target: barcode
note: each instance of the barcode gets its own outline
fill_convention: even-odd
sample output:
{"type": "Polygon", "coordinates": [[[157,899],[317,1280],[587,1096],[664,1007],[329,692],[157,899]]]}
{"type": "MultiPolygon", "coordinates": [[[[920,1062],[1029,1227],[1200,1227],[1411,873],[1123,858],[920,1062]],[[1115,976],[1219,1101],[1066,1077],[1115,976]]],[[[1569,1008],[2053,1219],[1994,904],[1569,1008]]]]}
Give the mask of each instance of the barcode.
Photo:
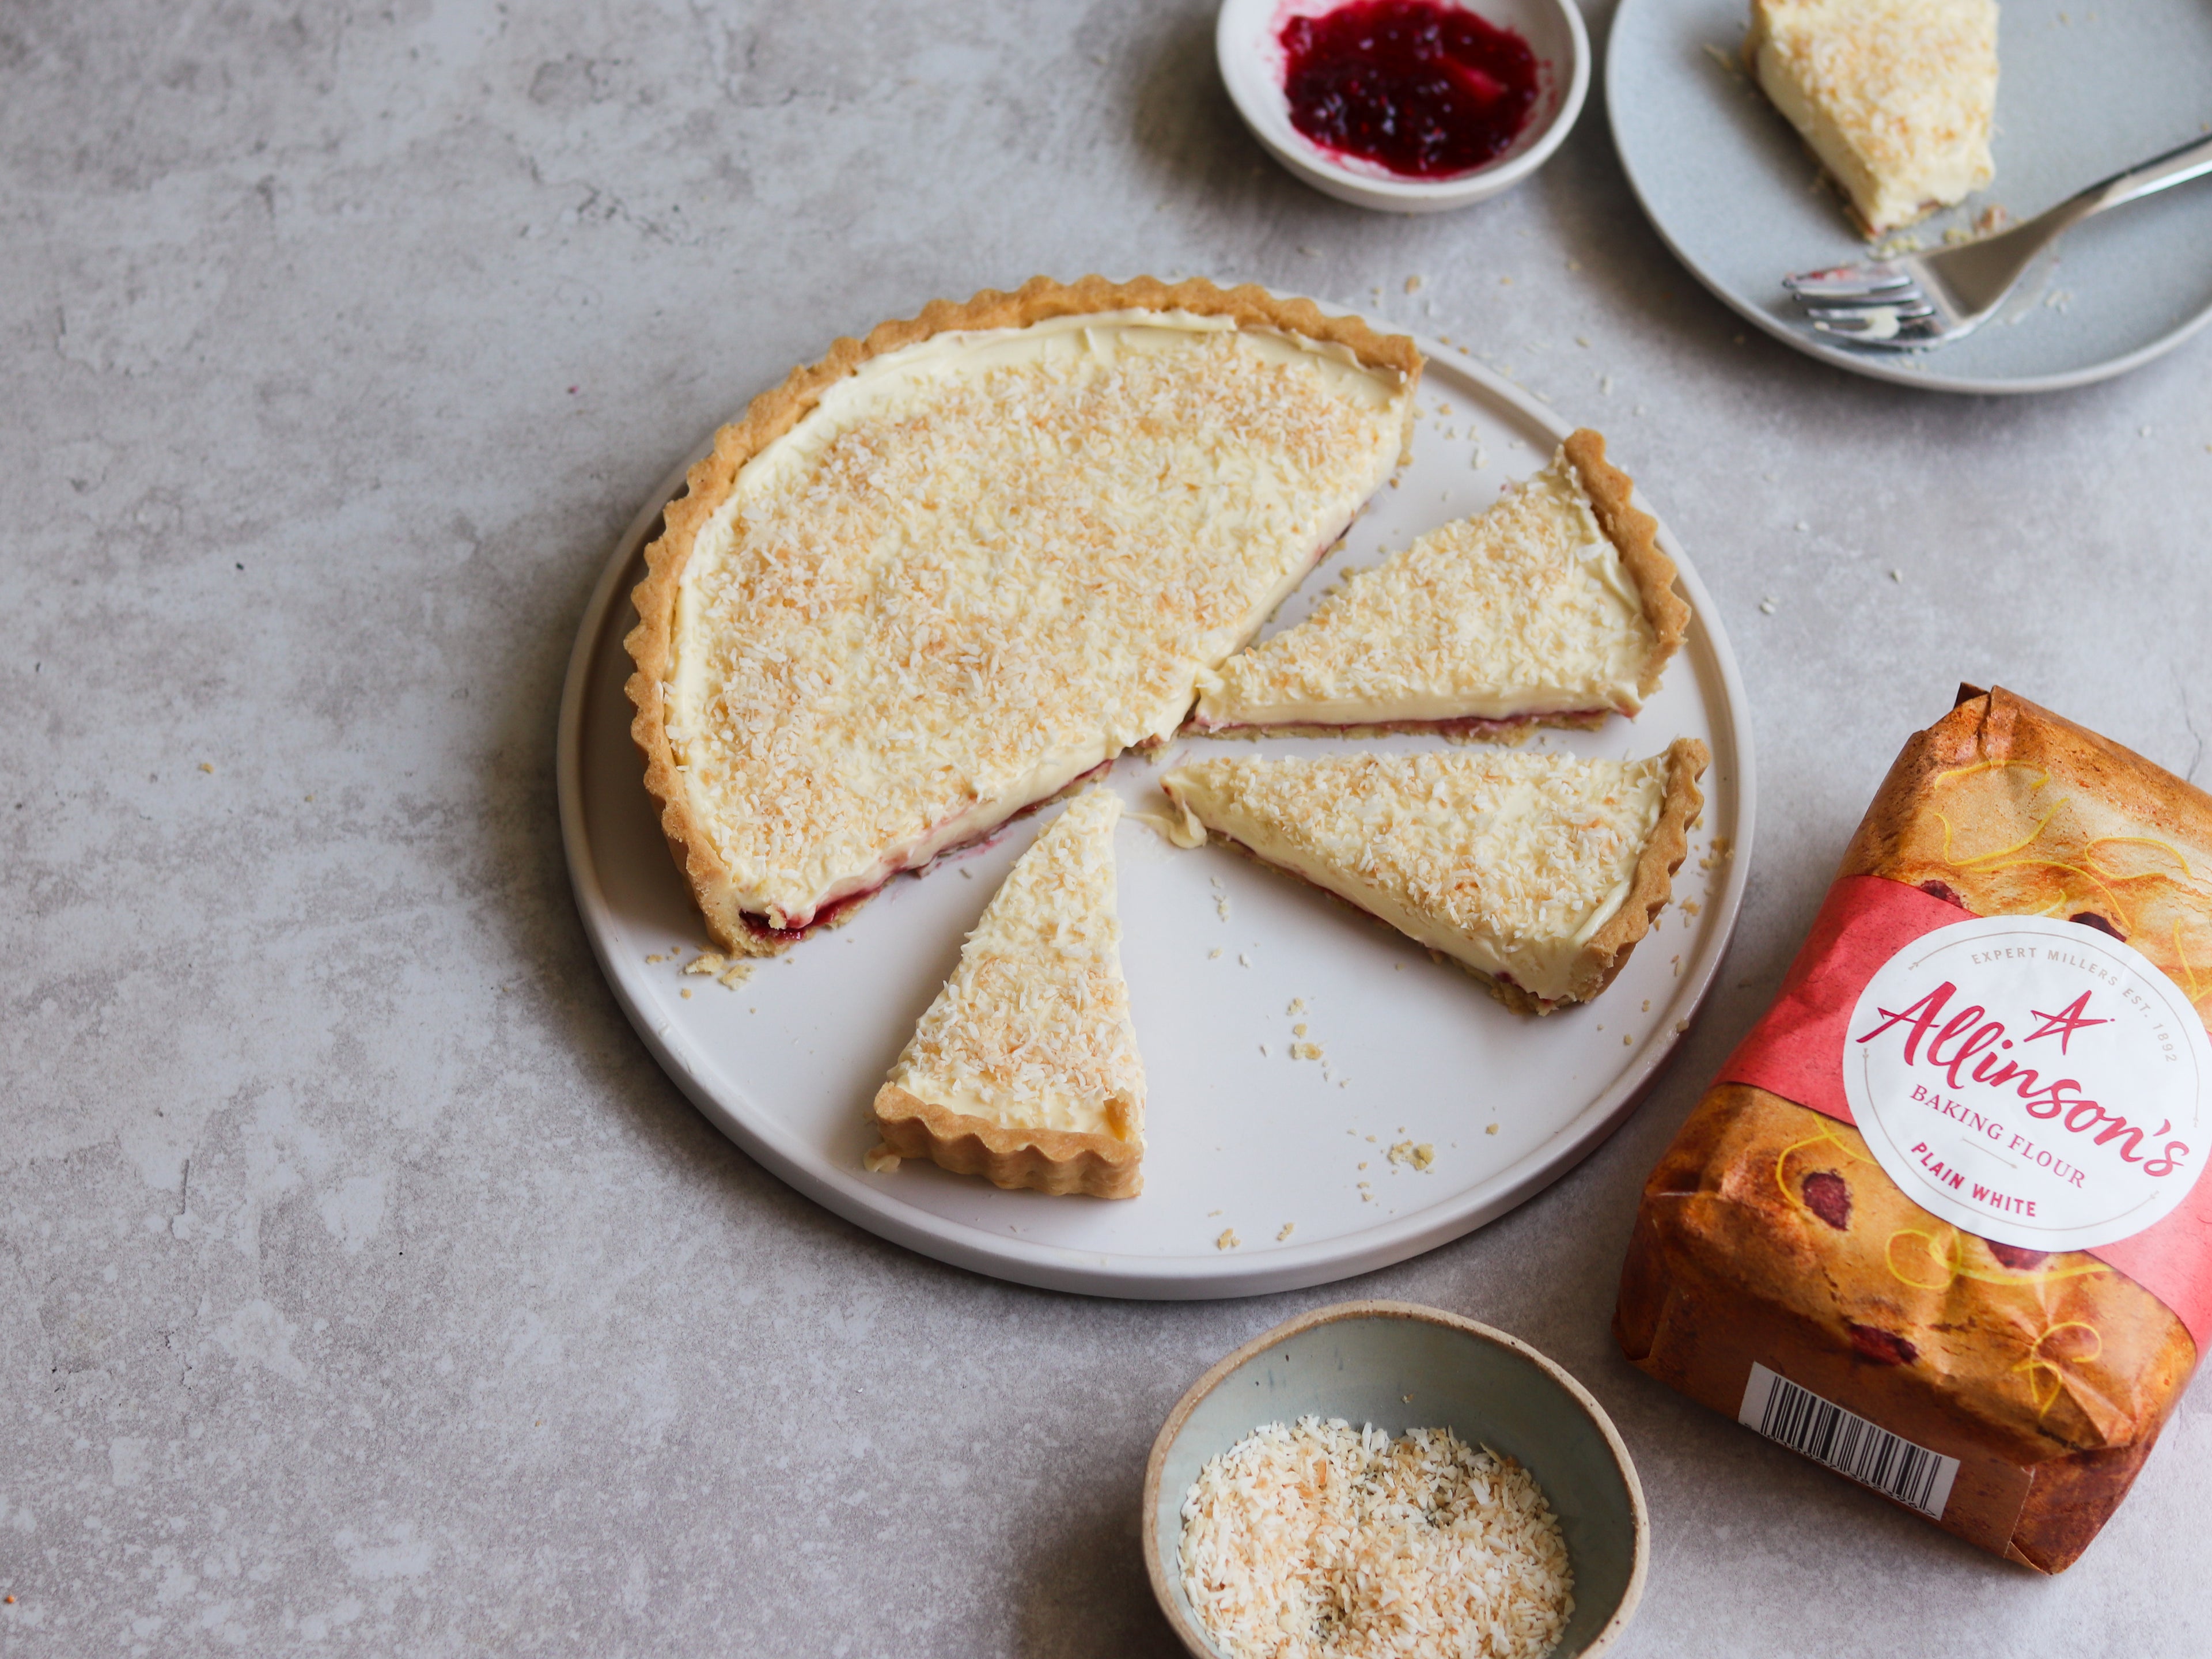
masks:
{"type": "Polygon", "coordinates": [[[1959,1462],[1914,1443],[1754,1363],[1739,1413],[1739,1421],[1769,1438],[1935,1518],[1941,1519],[1960,1468],[1959,1462]]]}

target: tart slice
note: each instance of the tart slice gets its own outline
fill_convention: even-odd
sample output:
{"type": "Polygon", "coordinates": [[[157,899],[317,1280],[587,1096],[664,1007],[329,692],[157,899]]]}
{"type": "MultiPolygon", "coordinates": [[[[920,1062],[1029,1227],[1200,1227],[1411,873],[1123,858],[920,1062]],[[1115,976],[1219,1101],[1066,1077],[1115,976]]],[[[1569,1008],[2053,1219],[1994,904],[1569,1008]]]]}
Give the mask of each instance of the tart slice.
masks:
{"type": "Polygon", "coordinates": [[[670,847],[719,945],[745,955],[772,952],[882,884],[1060,792],[1129,746],[1166,737],[1188,713],[1196,678],[1243,645],[1389,476],[1403,453],[1421,362],[1411,342],[1251,288],[1042,280],[881,326],[761,397],[693,471],[635,592],[633,729],[670,847]]]}
{"type": "Polygon", "coordinates": [[[1481,514],[1434,530],[1374,568],[1352,575],[1307,619],[1202,675],[1193,725],[1198,731],[1442,728],[1454,735],[1519,738],[1535,724],[1595,726],[1610,713],[1637,714],[1682,638],[1689,609],[1674,590],[1675,567],[1656,545],[1656,522],[1632,505],[1632,480],[1607,462],[1602,436],[1580,429],[1567,439],[1549,465],[1481,514]]]}
{"type": "Polygon", "coordinates": [[[1875,236],[1904,226],[1988,185],[1994,173],[1990,140],[1998,76],[1996,0],[1753,0],[1743,55],[1762,90],[1799,132],[1844,191],[1863,229],[1875,236]]]}
{"type": "Polygon", "coordinates": [[[1112,836],[1122,804],[1111,791],[1094,787],[1078,796],[1018,861],[965,944],[957,969],[923,1017],[875,1100],[872,1113],[887,1146],[898,1156],[926,1158],[957,1174],[981,1174],[1002,1188],[1130,1198],[1139,1191],[1145,1081],[1121,969],[1112,836]]]}
{"type": "Polygon", "coordinates": [[[1555,753],[1429,753],[1390,757],[1361,754],[1311,759],[1217,758],[1171,770],[1161,782],[1183,817],[1176,840],[1194,847],[1209,833],[1334,894],[1474,973],[1509,1008],[1540,1014],[1597,996],[1613,981],[1670,896],[1671,877],[1686,853],[1686,828],[1704,804],[1696,781],[1709,761],[1704,744],[1684,738],[1660,756],[1637,761],[1587,760],[1555,753]]]}

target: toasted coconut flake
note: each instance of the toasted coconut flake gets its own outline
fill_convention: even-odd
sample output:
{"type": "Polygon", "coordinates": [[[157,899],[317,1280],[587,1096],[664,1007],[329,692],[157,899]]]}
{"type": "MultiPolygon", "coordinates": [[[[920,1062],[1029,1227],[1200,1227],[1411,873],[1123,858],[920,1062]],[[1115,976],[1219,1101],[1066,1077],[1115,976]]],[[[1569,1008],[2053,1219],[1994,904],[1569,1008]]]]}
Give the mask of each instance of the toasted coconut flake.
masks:
{"type": "Polygon", "coordinates": [[[1561,1528],[1533,1476],[1513,1460],[1463,1443],[1447,1428],[1414,1428],[1395,1441],[1384,1431],[1311,1417],[1263,1425],[1206,1464],[1182,1503],[1180,1557],[1184,1590],[1210,1635],[1236,1659],[1382,1659],[1382,1656],[1437,1655],[1468,1659],[1534,1659],[1554,1646],[1573,1611],[1571,1570],[1561,1528]]]}

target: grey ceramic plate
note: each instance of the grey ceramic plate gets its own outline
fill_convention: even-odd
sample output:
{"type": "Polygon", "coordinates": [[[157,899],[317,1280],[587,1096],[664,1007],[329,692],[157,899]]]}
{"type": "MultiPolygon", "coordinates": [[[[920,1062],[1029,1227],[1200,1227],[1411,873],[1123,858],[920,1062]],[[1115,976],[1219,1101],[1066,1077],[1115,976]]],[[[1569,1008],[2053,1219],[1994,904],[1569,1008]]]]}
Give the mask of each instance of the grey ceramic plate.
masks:
{"type": "MultiPolygon", "coordinates": [[[[1741,69],[1738,52],[1748,11],[1745,0],[1621,0],[1609,37],[1605,76],[1608,115],[1629,180],[1662,237],[1705,286],[1756,325],[1811,355],[1875,378],[1955,392],[2008,392],[2059,389],[2114,375],[2161,355],[2212,320],[2212,182],[2197,181],[2100,217],[2073,231],[2027,280],[2002,315],[1961,341],[1921,354],[1869,353],[1825,343],[1800,325],[1778,281],[1784,274],[1864,258],[1864,247],[1808,149],[1741,69]]],[[[2212,4],[2204,0],[2002,0],[1994,184],[1963,205],[1912,228],[1929,248],[1993,204],[2024,219],[2100,179],[2212,131],[2212,4]]]]}
{"type": "Polygon", "coordinates": [[[1373,1301],[1332,1304],[1298,1316],[1254,1340],[1212,1367],[1181,1400],[1158,1436],[1147,1465],[1141,1522],[1146,1564],[1155,1592],[1173,1628],[1196,1659],[1220,1659],[1182,1590],[1178,1552],[1181,1502],[1204,1464],[1261,1425],[1310,1414],[1377,1426],[1396,1436],[1413,1427],[1448,1426],[1463,1440],[1516,1458],[1532,1473],[1562,1523],[1574,1577],[1575,1611],[1549,1659],[1591,1659],[1612,1648],[1634,1613],[1648,1570],[1650,1527],[1640,1486],[1628,1452],[1602,1407],[1563,1369],[1510,1334],[1438,1310],[1410,1304],[1373,1301]]]}

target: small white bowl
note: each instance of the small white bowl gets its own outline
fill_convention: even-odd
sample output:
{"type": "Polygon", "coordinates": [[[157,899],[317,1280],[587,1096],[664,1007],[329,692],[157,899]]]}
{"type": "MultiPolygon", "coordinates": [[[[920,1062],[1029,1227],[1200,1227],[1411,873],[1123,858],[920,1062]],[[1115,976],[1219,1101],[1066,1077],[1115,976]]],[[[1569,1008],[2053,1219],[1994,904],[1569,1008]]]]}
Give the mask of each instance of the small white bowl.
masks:
{"type": "Polygon", "coordinates": [[[1526,39],[1541,65],[1538,100],[1526,127],[1506,154],[1469,173],[1437,179],[1410,179],[1375,164],[1332,154],[1309,140],[1291,125],[1284,83],[1284,54],[1278,38],[1283,24],[1294,16],[1324,15],[1346,0],[1224,0],[1217,18],[1216,52],[1224,82],[1243,119],[1273,155],[1296,177],[1333,198],[1359,206],[1402,213],[1430,213],[1462,207],[1500,193],[1532,174],[1563,143],[1583,107],[1590,76],[1590,46],[1579,9],[1571,0],[1447,0],[1526,39]]]}
{"type": "Polygon", "coordinates": [[[1560,1522],[1573,1571],[1575,1609],[1549,1659],[1597,1659],[1614,1648],[1635,1613],[1649,1570],[1650,1523],[1632,1460],[1605,1410],[1567,1371],[1510,1334],[1443,1310],[1401,1302],[1367,1301],[1328,1305],[1297,1316],[1254,1339],[1211,1368],[1181,1399],[1159,1432],[1147,1462],[1139,1527],[1149,1578],[1165,1617],[1193,1659],[1224,1659],[1183,1591],[1180,1558],[1181,1503],[1206,1462],[1263,1424],[1310,1414],[1402,1432],[1412,1426],[1448,1427],[1469,1444],[1481,1444],[1518,1460],[1535,1479],[1560,1522]]]}

